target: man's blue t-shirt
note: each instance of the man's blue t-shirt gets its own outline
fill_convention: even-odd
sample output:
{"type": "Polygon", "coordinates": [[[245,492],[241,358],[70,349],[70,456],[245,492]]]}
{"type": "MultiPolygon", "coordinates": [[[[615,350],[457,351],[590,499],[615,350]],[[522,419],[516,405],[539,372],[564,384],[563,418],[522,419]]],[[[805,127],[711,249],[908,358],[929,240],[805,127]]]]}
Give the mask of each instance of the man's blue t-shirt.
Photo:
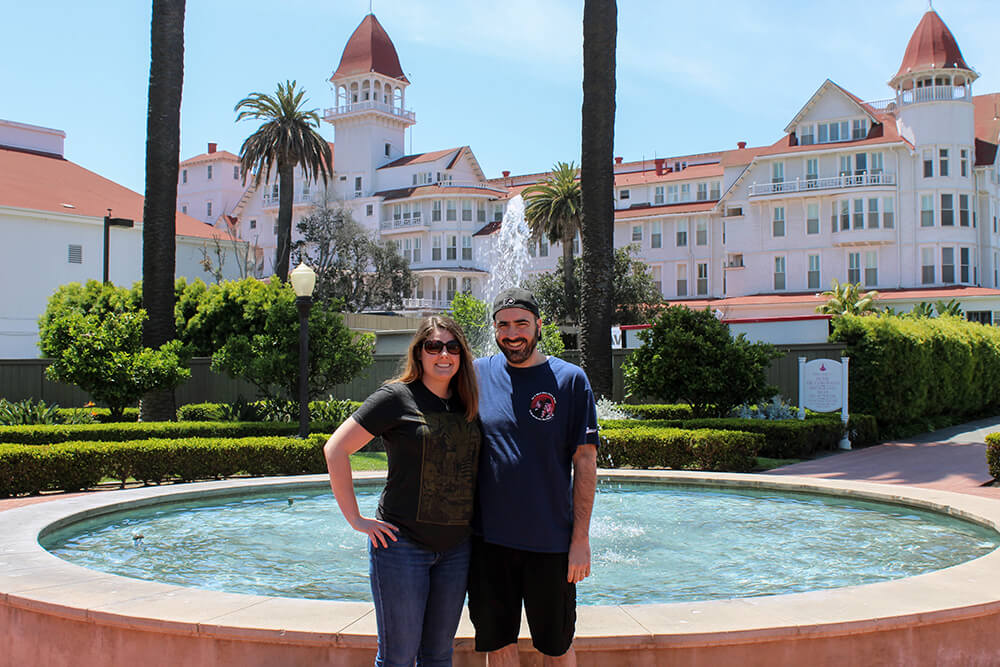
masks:
{"type": "Polygon", "coordinates": [[[472,529],[487,542],[528,551],[556,553],[568,552],[573,522],[571,469],[572,459],[579,444],[597,444],[597,421],[593,394],[585,374],[579,367],[554,357],[539,365],[526,368],[510,367],[502,354],[474,361],[479,387],[479,415],[484,432],[477,486],[477,510],[472,529]]]}

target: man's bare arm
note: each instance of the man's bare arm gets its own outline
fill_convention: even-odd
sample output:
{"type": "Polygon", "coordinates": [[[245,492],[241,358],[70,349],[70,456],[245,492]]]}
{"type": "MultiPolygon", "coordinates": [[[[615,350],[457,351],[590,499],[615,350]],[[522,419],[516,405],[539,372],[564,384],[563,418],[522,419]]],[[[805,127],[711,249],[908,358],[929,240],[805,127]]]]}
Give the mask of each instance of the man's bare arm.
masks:
{"type": "Polygon", "coordinates": [[[597,474],[597,447],[591,444],[583,444],[578,446],[573,458],[573,503],[574,521],[569,553],[569,562],[567,580],[571,583],[578,583],[590,575],[591,554],[589,540],[589,529],[596,488],[597,474]]]}

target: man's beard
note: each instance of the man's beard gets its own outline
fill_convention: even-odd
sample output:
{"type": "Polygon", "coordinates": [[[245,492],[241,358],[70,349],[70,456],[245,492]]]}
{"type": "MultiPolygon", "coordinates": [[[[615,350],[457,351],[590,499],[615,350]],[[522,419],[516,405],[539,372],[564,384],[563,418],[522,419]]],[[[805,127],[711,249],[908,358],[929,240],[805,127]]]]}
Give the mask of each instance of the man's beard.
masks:
{"type": "Polygon", "coordinates": [[[530,339],[518,337],[514,338],[497,339],[497,344],[500,350],[510,363],[518,364],[526,361],[531,357],[535,350],[540,339],[540,331],[536,329],[535,333],[530,339]],[[503,341],[517,341],[520,340],[525,340],[526,344],[521,348],[514,350],[507,349],[504,345],[503,341]]]}

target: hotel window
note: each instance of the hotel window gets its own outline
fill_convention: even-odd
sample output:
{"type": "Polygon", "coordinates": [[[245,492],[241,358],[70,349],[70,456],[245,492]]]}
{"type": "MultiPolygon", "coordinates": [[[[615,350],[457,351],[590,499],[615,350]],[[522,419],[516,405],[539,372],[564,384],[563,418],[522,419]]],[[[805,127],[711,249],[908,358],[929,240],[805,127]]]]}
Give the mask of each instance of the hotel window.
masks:
{"type": "Polygon", "coordinates": [[[432,203],[432,222],[439,222],[441,219],[442,204],[441,200],[434,200],[432,203]]]}
{"type": "Polygon", "coordinates": [[[651,248],[662,248],[662,222],[658,220],[651,222],[651,231],[650,242],[651,248]]]}
{"type": "Polygon", "coordinates": [[[457,288],[457,279],[453,277],[449,277],[446,281],[446,300],[450,302],[454,299],[456,294],[457,288]]]}
{"type": "Polygon", "coordinates": [[[493,221],[498,222],[502,221],[504,212],[503,204],[495,204],[493,207],[493,221]]]}
{"type": "Polygon", "coordinates": [[[720,197],[721,185],[721,181],[711,181],[710,184],[710,194],[709,196],[711,200],[718,200],[720,197]]]}
{"type": "Polygon", "coordinates": [[[696,191],[696,199],[699,201],[704,201],[708,199],[708,183],[698,183],[696,191]]]}
{"type": "Polygon", "coordinates": [[[866,251],[865,256],[865,264],[864,283],[866,287],[873,287],[877,286],[877,275],[878,271],[877,266],[877,251],[866,251]]]}
{"type": "Polygon", "coordinates": [[[810,145],[815,143],[814,124],[806,124],[799,127],[799,135],[798,137],[800,145],[810,145]]]}
{"type": "Polygon", "coordinates": [[[279,183],[275,182],[272,186],[271,199],[273,200],[277,200],[279,196],[279,183]]]}
{"type": "Polygon", "coordinates": [[[654,204],[663,204],[665,201],[665,188],[662,186],[654,186],[654,204]]]}
{"type": "Polygon", "coordinates": [[[207,178],[208,180],[212,180],[213,174],[213,165],[208,165],[207,168],[207,178]]]}
{"type": "Polygon", "coordinates": [[[394,226],[399,226],[399,222],[402,218],[402,205],[397,204],[392,206],[393,214],[393,219],[397,224],[394,226]]]}
{"type": "Polygon", "coordinates": [[[362,185],[363,183],[362,177],[355,177],[354,182],[355,197],[359,197],[362,195],[363,191],[362,185]]]}
{"type": "Polygon", "coordinates": [[[970,275],[969,267],[970,269],[970,250],[967,246],[960,248],[960,283],[970,283],[969,277],[970,275]]]}
{"type": "Polygon", "coordinates": [[[211,217],[212,215],[212,201],[211,203],[210,201],[206,203],[206,217],[211,217]]]}
{"type": "MultiPolygon", "coordinates": [[[[805,170],[807,182],[818,180],[818,159],[814,158],[810,158],[806,160],[806,168],[805,170]]],[[[812,188],[812,185],[808,186],[812,188]]]]}
{"type": "Polygon", "coordinates": [[[680,195],[681,201],[691,201],[691,188],[690,184],[681,184],[680,189],[680,195]]]}
{"type": "Polygon", "coordinates": [[[679,190],[677,185],[669,185],[667,188],[667,203],[675,203],[679,202],[679,190]]]}
{"type": "Polygon", "coordinates": [[[404,249],[402,255],[408,262],[412,262],[412,240],[408,238],[404,240],[404,249]]]}
{"type": "Polygon", "coordinates": [[[249,227],[251,230],[256,229],[257,224],[257,220],[252,218],[249,222],[249,227]]]}
{"type": "Polygon", "coordinates": [[[302,195],[304,199],[308,199],[310,192],[310,185],[308,181],[304,181],[302,185],[302,195]]]}
{"type": "Polygon", "coordinates": [[[530,257],[535,257],[537,253],[536,248],[538,244],[534,241],[528,241],[528,251],[530,257]]]}
{"type": "Polygon", "coordinates": [[[879,226],[879,198],[868,198],[868,218],[867,225],[869,229],[877,229],[879,226]]]}
{"type": "Polygon", "coordinates": [[[941,212],[941,226],[954,226],[953,194],[940,194],[941,212]]]}
{"type": "Polygon", "coordinates": [[[413,243],[413,262],[418,264],[421,260],[421,238],[414,238],[413,243]]]}
{"type": "Polygon", "coordinates": [[[808,258],[807,289],[820,289],[820,255],[816,254],[808,255],[808,258]]]}
{"type": "Polygon", "coordinates": [[[278,232],[278,224],[275,222],[272,227],[272,232],[274,236],[277,236],[278,232]]]}
{"type": "Polygon", "coordinates": [[[74,244],[68,244],[68,263],[75,264],[82,264],[82,245],[74,244]]]}
{"type": "Polygon", "coordinates": [[[696,263],[697,274],[696,291],[697,295],[703,296],[708,294],[708,263],[696,263]]]}
{"type": "Polygon", "coordinates": [[[833,232],[848,230],[850,226],[850,201],[846,200],[832,201],[831,218],[831,228],[833,232]]]}
{"type": "Polygon", "coordinates": [[[472,240],[471,235],[464,235],[462,238],[462,261],[471,261],[473,257],[472,240]]]}
{"type": "Polygon", "coordinates": [[[655,289],[661,296],[663,295],[662,288],[661,266],[656,265],[650,267],[651,271],[651,275],[655,289]]]}
{"type": "Polygon", "coordinates": [[[852,139],[855,140],[864,139],[867,135],[868,131],[867,124],[867,119],[854,119],[852,123],[852,139]]]}
{"type": "Polygon", "coordinates": [[[772,172],[771,183],[775,184],[784,183],[784,166],[783,162],[776,162],[772,164],[772,172]]]}
{"type": "Polygon", "coordinates": [[[708,240],[707,221],[703,220],[696,220],[696,245],[701,246],[706,246],[708,240]]]}
{"type": "Polygon", "coordinates": [[[548,239],[544,236],[539,239],[538,245],[539,247],[538,251],[539,257],[547,257],[549,253],[549,246],[548,239]]]}
{"type": "Polygon", "coordinates": [[[457,221],[457,213],[456,202],[453,200],[447,200],[446,211],[446,221],[457,221]]]}
{"type": "Polygon", "coordinates": [[[446,255],[446,259],[450,261],[456,260],[457,256],[457,237],[454,235],[448,235],[448,241],[446,255]]]}
{"type": "Polygon", "coordinates": [[[890,197],[886,197],[882,199],[882,207],[883,205],[882,216],[883,228],[888,229],[892,229],[894,226],[894,200],[890,197]]]}
{"type": "Polygon", "coordinates": [[[642,233],[642,224],[638,225],[633,225],[631,233],[631,240],[634,242],[641,242],[643,234],[642,233]]]}
{"type": "Polygon", "coordinates": [[[619,193],[619,199],[622,201],[631,199],[630,198],[630,190],[628,189],[622,189],[619,193]]]}
{"type": "Polygon", "coordinates": [[[807,213],[806,228],[807,234],[819,234],[819,203],[809,203],[807,206],[807,213]]]}
{"type": "Polygon", "coordinates": [[[960,173],[961,177],[968,177],[968,149],[960,149],[960,173]]]}
{"type": "Polygon", "coordinates": [[[373,204],[367,204],[366,207],[366,216],[370,218],[373,214],[374,209],[373,204]]]}
{"type": "Polygon", "coordinates": [[[935,284],[934,248],[921,248],[921,284],[935,284]]]}
{"type": "Polygon", "coordinates": [[[773,237],[781,237],[785,236],[785,214],[784,207],[776,207],[773,209],[772,232],[773,237]]]}
{"type": "Polygon", "coordinates": [[[867,153],[856,153],[855,156],[855,167],[854,171],[855,175],[863,175],[867,170],[867,153]]]}
{"type": "Polygon", "coordinates": [[[839,157],[839,169],[838,174],[843,177],[844,176],[849,176],[851,173],[851,155],[843,155],[839,157]]]}
{"type": "Polygon", "coordinates": [[[968,227],[970,223],[969,206],[969,196],[966,194],[959,194],[959,217],[960,225],[963,226],[968,227]]]}
{"type": "Polygon", "coordinates": [[[786,258],[782,256],[774,257],[774,273],[773,278],[774,290],[784,290],[786,287],[786,258]]]}
{"type": "Polygon", "coordinates": [[[883,154],[880,152],[874,152],[869,154],[869,172],[875,174],[883,172],[883,154]]]}
{"type": "Polygon", "coordinates": [[[677,220],[676,227],[676,247],[683,247],[687,246],[688,223],[687,219],[677,220]]]}
{"type": "Polygon", "coordinates": [[[929,178],[933,177],[933,164],[932,151],[928,150],[924,150],[922,153],[923,161],[923,175],[925,178],[929,178]]]}
{"type": "Polygon", "coordinates": [[[182,205],[181,210],[182,208],[182,213],[187,214],[188,210],[188,208],[186,204],[184,205],[182,205]]]}
{"type": "Polygon", "coordinates": [[[187,183],[187,176],[188,172],[185,168],[183,171],[182,169],[182,183],[187,183]]]}
{"type": "Polygon", "coordinates": [[[949,149],[939,149],[939,176],[945,177],[949,175],[949,149]]]}
{"type": "Polygon", "coordinates": [[[934,224],[934,204],[932,195],[921,195],[921,227],[932,227],[934,224]]]}
{"type": "Polygon", "coordinates": [[[860,266],[860,252],[852,252],[848,254],[848,268],[847,279],[850,284],[861,283],[860,266]]]}
{"type": "Polygon", "coordinates": [[[432,261],[441,261],[441,236],[434,236],[432,239],[432,261]]]}
{"type": "Polygon", "coordinates": [[[233,169],[233,179],[238,181],[239,177],[239,166],[234,166],[233,169]]]}
{"type": "Polygon", "coordinates": [[[472,206],[473,202],[470,200],[462,200],[462,222],[471,222],[473,219],[473,210],[472,206]]]}
{"type": "Polygon", "coordinates": [[[479,223],[486,223],[486,201],[478,201],[477,204],[477,211],[476,209],[477,221],[479,223]]]}
{"type": "Polygon", "coordinates": [[[687,296],[687,279],[686,264],[678,264],[676,272],[676,296],[687,296]]]}
{"type": "Polygon", "coordinates": [[[462,278],[462,292],[467,295],[471,295],[472,291],[472,278],[462,278]]]}
{"type": "Polygon", "coordinates": [[[384,155],[387,157],[391,156],[390,155],[391,147],[390,143],[386,142],[385,144],[384,142],[384,155]]]}
{"type": "Polygon", "coordinates": [[[954,248],[950,247],[941,248],[941,260],[942,264],[941,279],[942,282],[948,284],[955,282],[955,271],[954,248]]]}
{"type": "Polygon", "coordinates": [[[864,199],[855,199],[853,202],[853,229],[864,229],[864,199]]]}

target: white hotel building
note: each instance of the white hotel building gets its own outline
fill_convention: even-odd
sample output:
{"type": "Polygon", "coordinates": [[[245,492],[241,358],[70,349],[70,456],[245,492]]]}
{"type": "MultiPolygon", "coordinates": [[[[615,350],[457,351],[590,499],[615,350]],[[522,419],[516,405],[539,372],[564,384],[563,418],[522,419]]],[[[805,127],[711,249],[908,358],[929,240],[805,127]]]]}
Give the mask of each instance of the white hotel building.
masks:
{"type": "MultiPolygon", "coordinates": [[[[881,293],[882,301],[904,311],[917,302],[958,299],[971,319],[1000,323],[1000,233],[998,229],[1000,94],[973,95],[972,85],[979,76],[965,61],[951,33],[933,9],[922,16],[890,85],[891,98],[866,103],[828,79],[790,120],[781,139],[770,145],[634,162],[615,158],[615,245],[636,244],[667,301],[720,310],[728,319],[811,315],[832,280],[858,282],[881,293]]],[[[335,127],[333,197],[349,203],[356,218],[383,239],[393,239],[419,280],[408,308],[440,309],[460,290],[480,296],[489,273],[488,252],[508,198],[544,178],[546,173],[486,178],[469,146],[404,156],[404,131],[417,121],[405,104],[407,81],[391,40],[373,15],[367,15],[349,39],[331,81],[337,98],[323,118],[335,127]]],[[[209,145],[209,152],[182,162],[178,207],[205,222],[229,222],[242,238],[259,247],[259,272],[267,276],[274,258],[277,185],[243,188],[238,177],[236,156],[209,145]]],[[[321,183],[296,182],[296,221],[324,194],[321,183]]],[[[542,243],[531,247],[532,271],[552,271],[561,252],[542,243]]]]}

